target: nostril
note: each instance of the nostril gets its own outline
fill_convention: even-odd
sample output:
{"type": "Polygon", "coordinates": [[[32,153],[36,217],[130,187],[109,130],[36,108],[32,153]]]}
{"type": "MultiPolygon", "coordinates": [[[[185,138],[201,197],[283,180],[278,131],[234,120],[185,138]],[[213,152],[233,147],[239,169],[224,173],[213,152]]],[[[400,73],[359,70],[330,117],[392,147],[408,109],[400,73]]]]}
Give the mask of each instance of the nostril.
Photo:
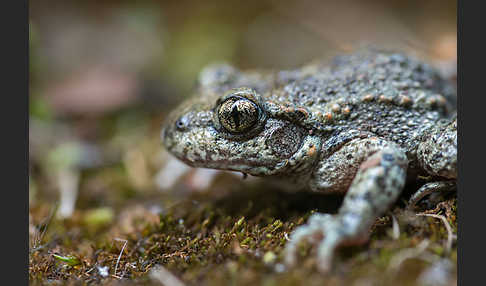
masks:
{"type": "Polygon", "coordinates": [[[182,131],[186,130],[187,127],[189,122],[188,118],[186,116],[182,116],[175,122],[176,128],[177,130],[182,131]]]}

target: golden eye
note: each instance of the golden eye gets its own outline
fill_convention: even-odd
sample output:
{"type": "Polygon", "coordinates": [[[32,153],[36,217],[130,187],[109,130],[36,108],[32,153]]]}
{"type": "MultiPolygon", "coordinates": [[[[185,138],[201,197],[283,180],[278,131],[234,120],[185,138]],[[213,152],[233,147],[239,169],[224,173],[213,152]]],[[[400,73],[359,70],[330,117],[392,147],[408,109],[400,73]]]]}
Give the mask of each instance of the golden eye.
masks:
{"type": "Polygon", "coordinates": [[[255,103],[248,99],[240,97],[230,97],[221,104],[218,111],[218,116],[220,123],[225,129],[231,133],[242,133],[250,129],[258,122],[260,113],[259,108],[255,103]]]}

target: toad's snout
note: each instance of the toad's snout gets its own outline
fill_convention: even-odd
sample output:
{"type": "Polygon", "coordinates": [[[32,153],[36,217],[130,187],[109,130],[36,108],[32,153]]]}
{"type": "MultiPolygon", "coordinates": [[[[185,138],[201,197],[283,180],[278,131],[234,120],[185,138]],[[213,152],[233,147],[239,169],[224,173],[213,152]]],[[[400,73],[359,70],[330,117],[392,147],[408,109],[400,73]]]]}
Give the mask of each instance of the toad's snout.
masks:
{"type": "Polygon", "coordinates": [[[176,117],[169,117],[163,124],[161,134],[161,139],[164,146],[171,151],[171,147],[177,143],[174,139],[176,138],[178,133],[183,133],[189,130],[190,121],[190,117],[188,114],[184,114],[184,115],[176,117]]]}

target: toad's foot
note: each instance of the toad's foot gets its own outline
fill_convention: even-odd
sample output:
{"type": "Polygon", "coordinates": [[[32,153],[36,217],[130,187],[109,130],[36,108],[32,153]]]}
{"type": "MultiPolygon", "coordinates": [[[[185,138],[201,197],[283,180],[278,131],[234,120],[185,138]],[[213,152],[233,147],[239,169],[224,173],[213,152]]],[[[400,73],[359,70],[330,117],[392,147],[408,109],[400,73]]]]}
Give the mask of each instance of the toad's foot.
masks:
{"type": "Polygon", "coordinates": [[[412,210],[416,207],[417,203],[421,200],[426,196],[432,194],[437,194],[447,192],[456,191],[456,181],[440,181],[438,182],[430,182],[425,184],[410,197],[407,208],[412,210]]]}
{"type": "Polygon", "coordinates": [[[334,216],[327,214],[316,213],[311,216],[307,224],[299,227],[295,230],[291,237],[291,241],[286,245],[286,251],[285,262],[290,265],[295,264],[297,248],[301,241],[306,240],[318,246],[317,255],[318,262],[317,263],[318,267],[321,272],[326,272],[330,269],[334,252],[337,247],[343,244],[359,244],[367,241],[368,237],[367,233],[354,233],[353,228],[350,228],[349,223],[354,223],[351,221],[345,221],[354,218],[338,215],[334,216]]]}
{"type": "Polygon", "coordinates": [[[296,254],[299,243],[304,240],[308,240],[313,244],[317,245],[317,266],[322,273],[330,270],[335,249],[341,245],[361,244],[367,241],[369,229],[377,217],[383,214],[398,197],[405,183],[407,163],[406,156],[402,150],[389,146],[371,156],[361,164],[339,211],[337,215],[315,214],[310,217],[308,224],[298,227],[291,236],[291,241],[287,243],[285,260],[287,264],[292,265],[296,263],[296,254]]]}
{"type": "Polygon", "coordinates": [[[421,199],[430,194],[437,194],[440,192],[452,191],[456,189],[456,184],[455,180],[457,177],[457,117],[455,116],[450,120],[442,120],[423,137],[423,141],[419,144],[417,152],[417,157],[422,168],[428,172],[431,176],[440,176],[452,180],[426,183],[410,198],[408,208],[412,210],[421,199]]]}

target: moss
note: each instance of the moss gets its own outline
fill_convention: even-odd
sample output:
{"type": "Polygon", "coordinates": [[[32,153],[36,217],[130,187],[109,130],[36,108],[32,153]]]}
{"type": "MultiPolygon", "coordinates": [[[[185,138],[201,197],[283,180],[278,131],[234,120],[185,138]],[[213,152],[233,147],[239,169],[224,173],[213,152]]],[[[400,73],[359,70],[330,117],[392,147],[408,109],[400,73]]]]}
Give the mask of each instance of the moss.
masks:
{"type": "MultiPolygon", "coordinates": [[[[161,195],[160,199],[165,211],[155,220],[146,213],[146,221],[134,217],[129,221],[109,220],[110,227],[93,236],[88,228],[81,223],[83,219],[75,220],[55,221],[49,228],[42,243],[46,244],[45,248],[31,252],[29,273],[32,284],[50,280],[69,281],[79,279],[86,282],[95,281],[106,285],[122,277],[140,285],[149,285],[154,282],[147,277],[147,273],[159,263],[180,279],[192,285],[226,285],[230,284],[289,285],[319,285],[323,283],[334,285],[368,281],[374,285],[381,285],[398,277],[402,279],[393,284],[410,285],[430,263],[418,257],[405,260],[397,271],[392,272],[389,268],[390,262],[404,249],[415,247],[425,239],[430,239],[430,245],[425,249],[425,254],[448,258],[455,264],[457,250],[455,245],[450,253],[444,252],[443,243],[448,237],[441,220],[418,217],[407,217],[398,206],[394,211],[397,215],[401,233],[396,241],[390,234],[391,220],[385,216],[377,220],[373,228],[370,241],[367,245],[344,248],[338,251],[335,266],[331,274],[323,275],[316,271],[314,251],[309,245],[302,245],[299,267],[290,270],[282,263],[283,251],[287,236],[297,226],[305,222],[306,218],[317,209],[294,208],[287,204],[286,208],[276,204],[261,204],[262,192],[249,192],[234,208],[222,203],[239,194],[231,193],[217,201],[210,196],[196,195],[190,196],[169,207],[162,203],[168,200],[161,195]],[[66,262],[59,263],[60,257],[76,257],[80,263],[75,266],[66,267],[66,262]],[[109,266],[109,277],[102,277],[97,266],[109,266]],[[122,224],[137,224],[128,232],[119,232],[122,224]],[[415,225],[410,224],[410,220],[423,220],[415,225]],[[412,273],[409,280],[404,279],[405,273],[412,273]],[[124,242],[115,238],[127,239],[122,253],[124,242]]],[[[269,190],[263,197],[273,200],[285,200],[296,195],[269,190]]],[[[455,208],[451,207],[447,218],[455,230],[455,208]]],[[[455,205],[454,197],[435,212],[444,212],[447,205],[455,205]]],[[[117,212],[136,209],[131,205],[127,205],[117,212]]],[[[83,218],[92,211],[86,210],[78,215],[83,218]]],[[[300,200],[305,201],[306,194],[302,194],[300,200]]]]}

